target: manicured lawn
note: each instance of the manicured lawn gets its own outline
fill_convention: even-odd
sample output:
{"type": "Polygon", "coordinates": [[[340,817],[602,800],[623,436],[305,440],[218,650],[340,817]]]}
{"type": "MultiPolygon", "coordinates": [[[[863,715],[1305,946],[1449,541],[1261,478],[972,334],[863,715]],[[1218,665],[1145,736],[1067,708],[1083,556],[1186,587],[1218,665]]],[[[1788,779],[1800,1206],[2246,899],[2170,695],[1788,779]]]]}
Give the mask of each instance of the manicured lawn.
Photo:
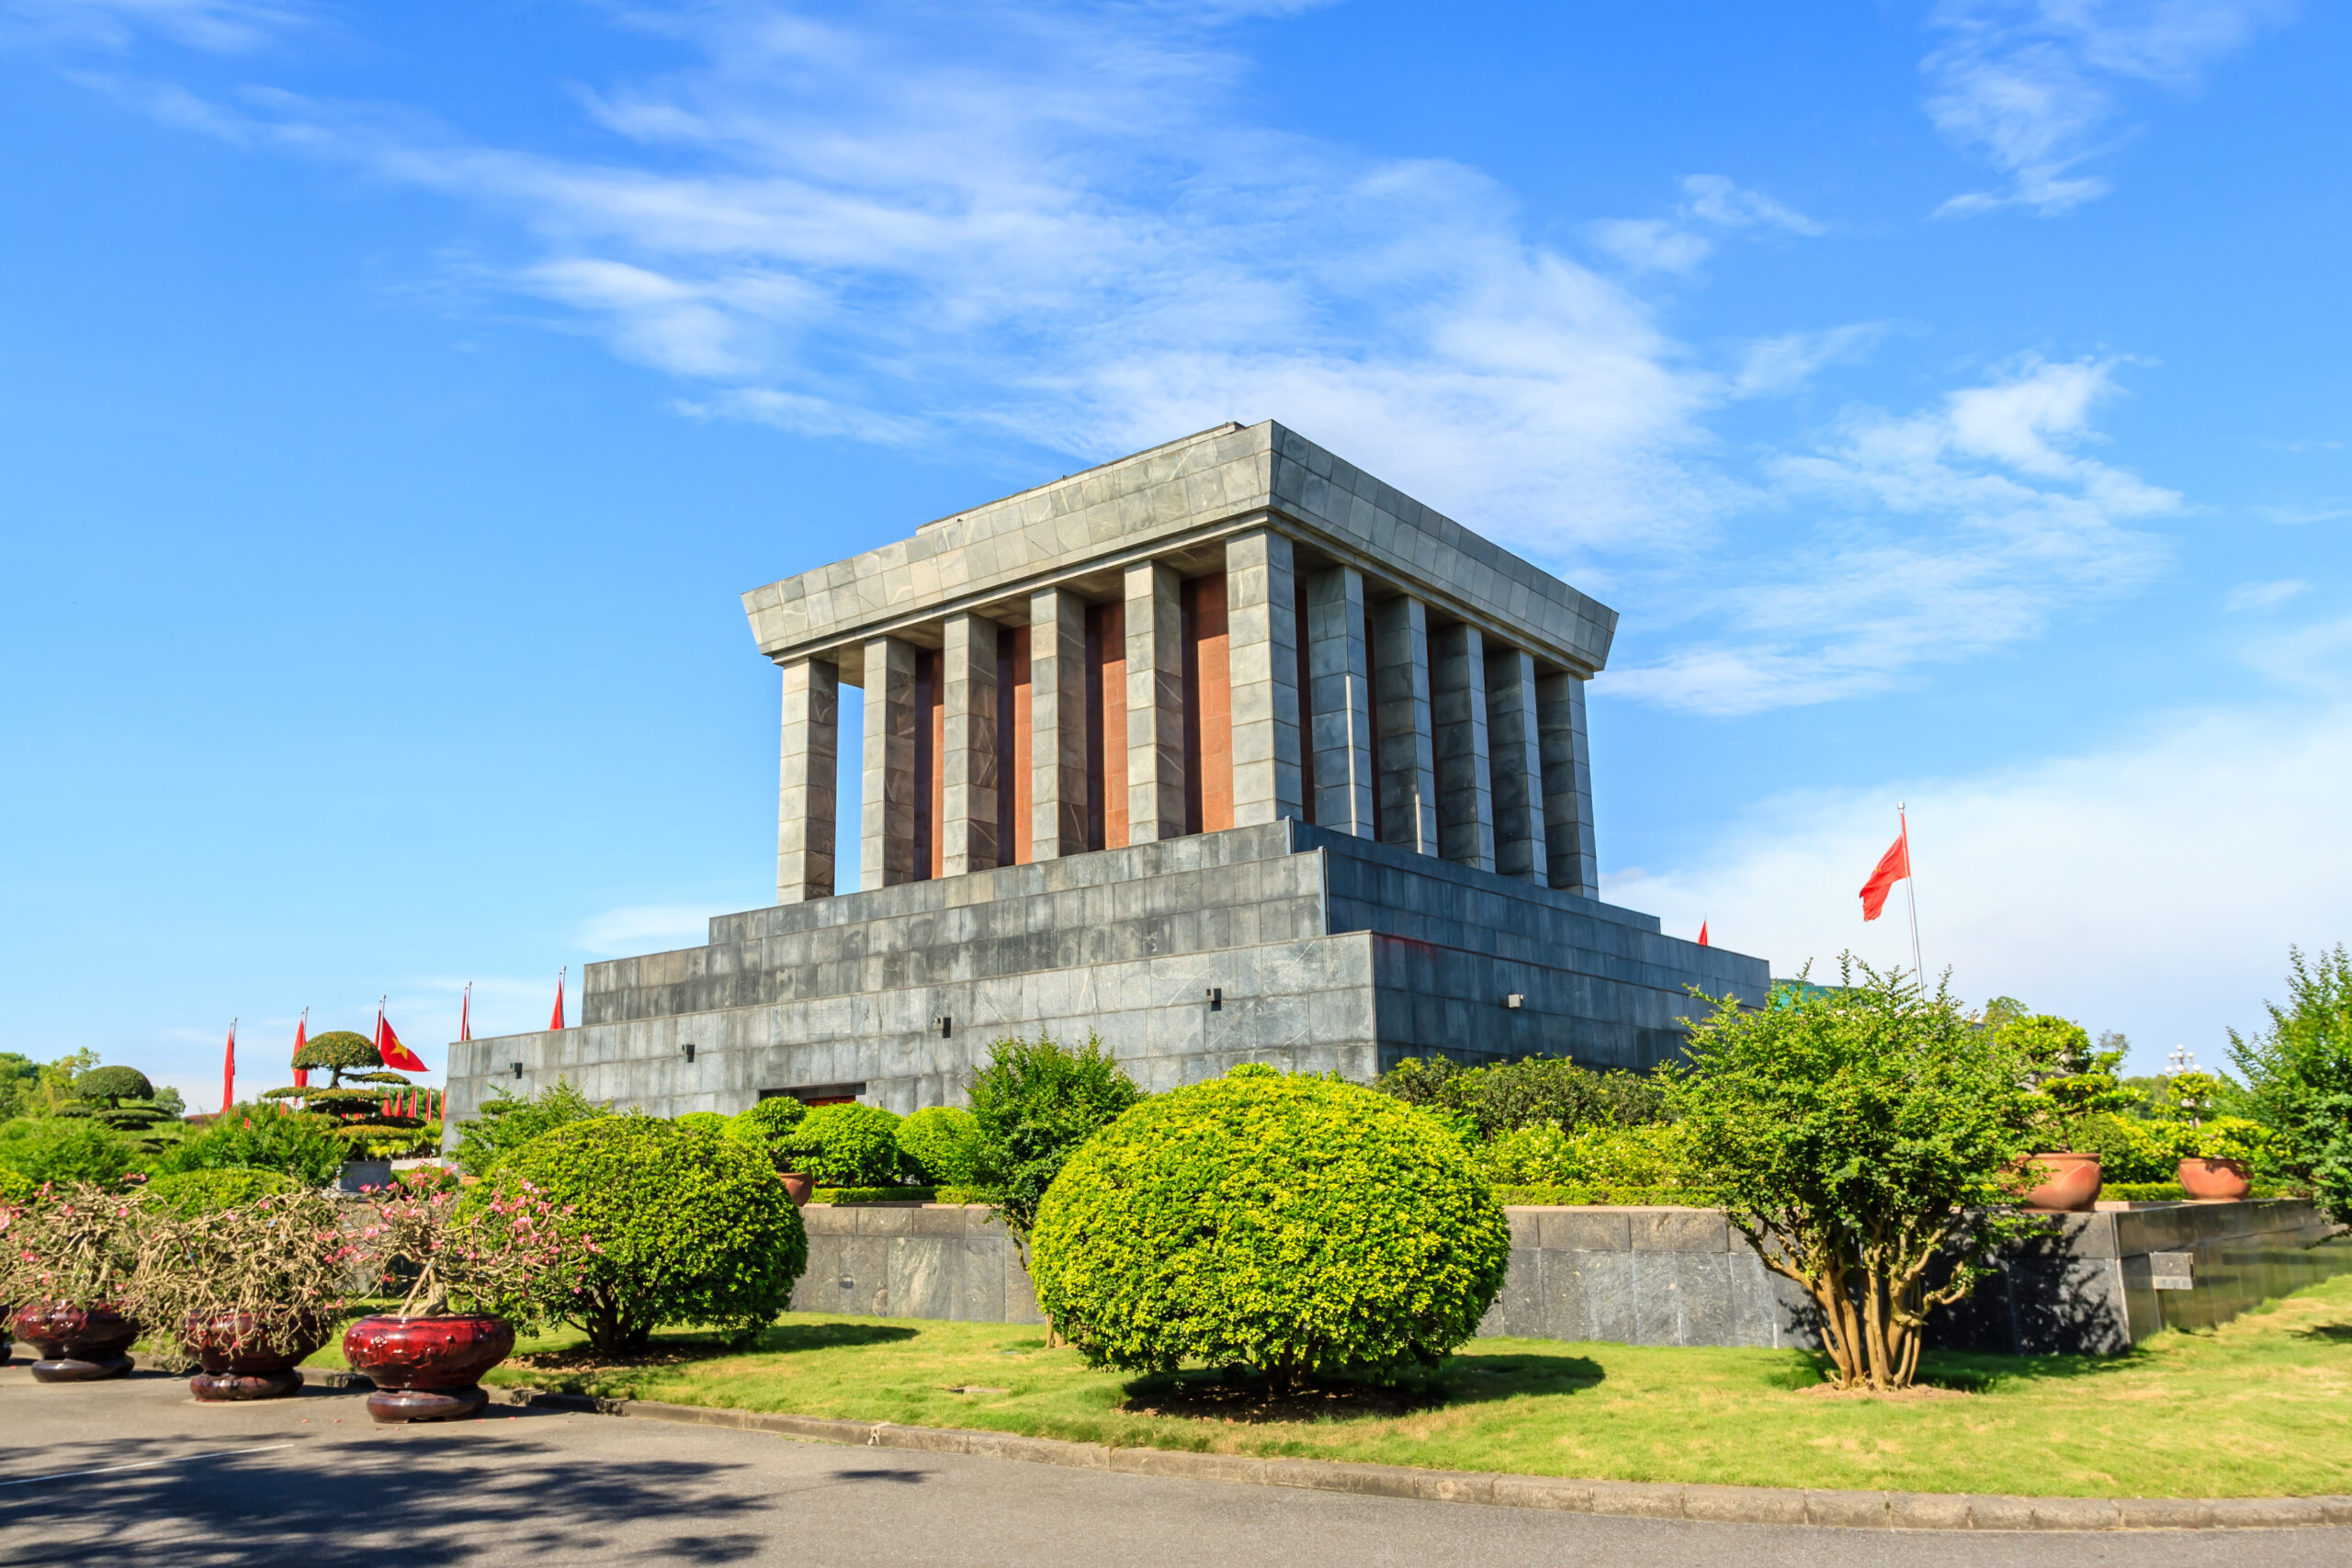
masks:
{"type": "MultiPolygon", "coordinates": [[[[1212,1373],[1140,1380],[1088,1370],[1073,1350],[1046,1348],[1042,1329],[791,1314],[747,1353],[619,1370],[500,1370],[492,1380],[586,1393],[916,1425],[975,1427],[1104,1443],[1640,1481],[2096,1495],[2256,1495],[2352,1493],[2352,1276],[2337,1277],[2205,1335],[2165,1334],[2124,1358],[1930,1357],[1937,1393],[1893,1401],[1818,1395],[1818,1363],[1804,1353],[1485,1338],[1418,1383],[1425,1407],[1268,1421],[1218,1415],[1212,1373]],[[1208,1414],[1146,1414],[1190,1399],[1208,1414]]],[[[526,1354],[579,1345],[565,1332],[521,1347],[526,1354]]],[[[686,1349],[710,1341],[682,1332],[656,1342],[686,1349]]]]}

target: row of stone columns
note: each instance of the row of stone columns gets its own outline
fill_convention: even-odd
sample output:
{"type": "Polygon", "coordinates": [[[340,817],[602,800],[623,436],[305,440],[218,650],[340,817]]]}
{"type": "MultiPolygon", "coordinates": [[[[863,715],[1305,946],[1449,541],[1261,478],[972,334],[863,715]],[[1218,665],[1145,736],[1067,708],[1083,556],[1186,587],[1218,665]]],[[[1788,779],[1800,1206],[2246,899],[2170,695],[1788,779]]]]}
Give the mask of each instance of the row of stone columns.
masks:
{"type": "MultiPolygon", "coordinates": [[[[1307,581],[1303,693],[1292,542],[1262,528],[1227,542],[1227,597],[1235,826],[1303,817],[1310,753],[1317,825],[1589,897],[1597,895],[1583,680],[1565,673],[1540,676],[1527,650],[1488,647],[1477,628],[1460,623],[1429,632],[1427,605],[1407,593],[1370,601],[1362,574],[1343,565],[1317,572],[1307,581]]],[[[1030,747],[1027,758],[1000,758],[996,624],[965,613],[943,620],[942,874],[995,867],[1012,848],[997,841],[1002,768],[1029,768],[1032,856],[1042,861],[1087,849],[1086,604],[1066,589],[1040,589],[1030,599],[1030,747]]],[[[1145,560],[1125,570],[1125,735],[1102,738],[1125,748],[1128,843],[1174,837],[1186,831],[1180,577],[1167,565],[1145,560]]],[[[866,642],[861,886],[871,889],[918,878],[929,869],[915,864],[917,702],[914,645],[888,636],[866,642]]],[[[814,659],[785,667],[778,873],[779,902],[827,897],[833,891],[838,670],[814,659]]]]}

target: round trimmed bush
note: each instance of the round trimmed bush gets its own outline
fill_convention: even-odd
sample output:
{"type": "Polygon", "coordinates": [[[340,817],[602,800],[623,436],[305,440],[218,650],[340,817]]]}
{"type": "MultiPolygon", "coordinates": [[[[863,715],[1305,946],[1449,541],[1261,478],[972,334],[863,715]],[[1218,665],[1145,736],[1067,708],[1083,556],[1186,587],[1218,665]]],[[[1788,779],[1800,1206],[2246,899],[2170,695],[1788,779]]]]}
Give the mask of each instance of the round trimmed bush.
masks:
{"type": "Polygon", "coordinates": [[[329,1069],[338,1081],[343,1072],[382,1067],[380,1051],[368,1037],[351,1031],[329,1031],[308,1039],[301,1050],[296,1053],[291,1064],[296,1069],[329,1069]]]}
{"type": "Polygon", "coordinates": [[[302,1190],[300,1182],[279,1172],[249,1168],[206,1168],[168,1173],[150,1179],[143,1190],[153,1201],[175,1213],[189,1217],[244,1206],[264,1197],[302,1190]]]}
{"type": "Polygon", "coordinates": [[[599,1352],[624,1352],[642,1348],[655,1327],[673,1322],[717,1327],[748,1342],[783,1310],[808,1260],[807,1240],[801,1219],[768,1161],[750,1146],[701,1127],[639,1115],[598,1117],[553,1129],[511,1154],[499,1165],[495,1180],[503,1190],[526,1181],[568,1212],[567,1225],[593,1241],[595,1249],[578,1275],[549,1283],[544,1310],[582,1328],[599,1352]]]}
{"type": "Polygon", "coordinates": [[[1040,1308],[1092,1364],[1137,1371],[1167,1371],[1183,1363],[1244,1364],[1262,1371],[1279,1392],[1309,1373],[1381,1377],[1411,1363],[1432,1364],[1471,1337],[1504,1280],[1511,1243],[1503,1211],[1461,1146],[1441,1125],[1394,1099],[1334,1079],[1250,1066],[1138,1103],[1080,1149],[1046,1192],[1032,1239],[1032,1271],[1040,1308]]]}
{"type": "Polygon", "coordinates": [[[73,1082],[72,1090],[76,1099],[112,1105],[123,1100],[152,1100],[155,1094],[150,1079],[135,1068],[118,1066],[94,1068],[78,1076],[73,1082]]]}
{"type": "Polygon", "coordinates": [[[729,1119],[726,1127],[729,1135],[769,1149],[783,1142],[808,1114],[808,1108],[799,1100],[786,1094],[763,1100],[729,1119]]]}
{"type": "Polygon", "coordinates": [[[814,1107],[775,1149],[786,1168],[811,1175],[819,1187],[883,1187],[896,1184],[901,1161],[895,1135],[901,1119],[886,1109],[853,1102],[814,1107]]]}
{"type": "Polygon", "coordinates": [[[978,1153],[978,1130],[969,1111],[944,1106],[922,1109],[900,1122],[894,1135],[904,1167],[915,1180],[934,1185],[967,1187],[975,1182],[978,1153]]]}
{"type": "Polygon", "coordinates": [[[715,1134],[723,1133],[729,1119],[720,1113],[713,1111],[693,1111],[681,1114],[674,1119],[679,1125],[696,1127],[715,1134]]]}

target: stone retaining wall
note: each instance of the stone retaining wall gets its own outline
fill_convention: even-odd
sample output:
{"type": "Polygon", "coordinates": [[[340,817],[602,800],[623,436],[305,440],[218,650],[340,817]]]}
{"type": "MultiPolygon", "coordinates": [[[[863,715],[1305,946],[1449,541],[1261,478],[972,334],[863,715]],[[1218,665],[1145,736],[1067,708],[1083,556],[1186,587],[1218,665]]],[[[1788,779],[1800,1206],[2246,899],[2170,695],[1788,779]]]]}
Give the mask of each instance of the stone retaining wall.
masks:
{"type": "MultiPolygon", "coordinates": [[[[2021,1250],[1958,1312],[1939,1314],[1930,1342],[1956,1348],[2030,1353],[2118,1352],[2164,1327],[2209,1327],[2291,1290],[2352,1269],[2352,1249],[2307,1201],[2278,1200],[2230,1204],[2172,1204],[2051,1218],[2049,1236],[2021,1250]]],[[[1718,1211],[1663,1207],[1511,1207],[1513,1247],[1509,1280],[1481,1328],[1487,1334],[1660,1345],[1817,1346],[1810,1308],[1795,1286],[1768,1271],[1718,1211]]],[[[791,1301],[794,1310],[1018,1324],[1043,1323],[1008,1233],[980,1206],[864,1204],[806,1208],[811,1258],[791,1301]]]]}

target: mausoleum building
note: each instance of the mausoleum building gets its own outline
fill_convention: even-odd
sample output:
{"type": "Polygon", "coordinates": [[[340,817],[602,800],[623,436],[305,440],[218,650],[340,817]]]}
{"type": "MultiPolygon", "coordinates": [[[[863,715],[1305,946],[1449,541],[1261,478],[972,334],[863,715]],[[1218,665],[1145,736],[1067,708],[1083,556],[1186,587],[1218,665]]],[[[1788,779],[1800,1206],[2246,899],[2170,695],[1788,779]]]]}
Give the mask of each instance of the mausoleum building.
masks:
{"type": "Polygon", "coordinates": [[[1468,1063],[1551,1054],[1599,1067],[1646,1068],[1679,1049],[1691,985],[1760,1000],[1770,982],[1764,961],[1663,935],[1657,919],[1599,900],[1585,692],[1607,663],[1616,613],[1277,423],[1213,429],[919,527],[911,537],[743,594],[754,642],[783,673],[776,904],[712,919],[707,945],[587,966],[579,1026],[451,1045],[451,1131],[495,1086],[525,1093],[564,1076],[593,1098],[662,1114],[741,1109],[766,1094],[868,1100],[900,1111],[956,1102],[991,1041],[1009,1034],[1100,1037],[1146,1088],[1161,1090],[1252,1060],[1366,1079],[1407,1055],[1442,1054],[1468,1063]],[[842,745],[862,757],[860,797],[845,819],[835,782],[842,745]],[[836,892],[836,846],[856,834],[857,889],[836,892]],[[841,734],[839,687],[863,688],[863,732],[841,734]]]}

